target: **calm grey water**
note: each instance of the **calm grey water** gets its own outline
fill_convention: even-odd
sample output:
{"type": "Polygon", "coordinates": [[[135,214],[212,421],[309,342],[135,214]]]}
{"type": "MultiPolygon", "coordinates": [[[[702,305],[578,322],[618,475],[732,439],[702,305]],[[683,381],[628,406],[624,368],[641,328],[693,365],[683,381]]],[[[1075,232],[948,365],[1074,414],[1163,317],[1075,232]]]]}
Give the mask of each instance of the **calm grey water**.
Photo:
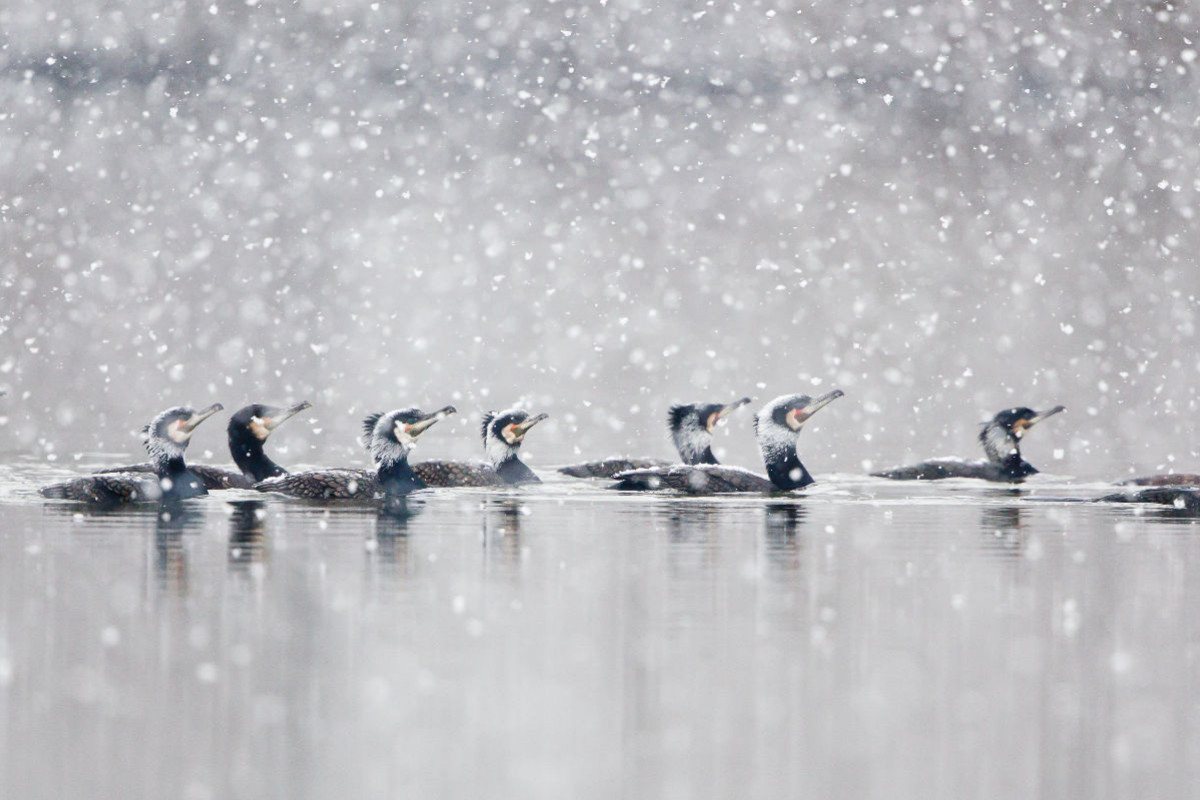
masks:
{"type": "Polygon", "coordinates": [[[61,472],[12,458],[0,475],[0,795],[7,798],[758,797],[1048,798],[1187,797],[1200,781],[1200,614],[1200,527],[1170,510],[1028,501],[1029,495],[1095,494],[1046,479],[1018,491],[962,482],[925,486],[834,476],[803,497],[710,499],[625,496],[565,481],[517,492],[437,491],[415,502],[407,519],[382,518],[364,506],[329,508],[240,492],[209,496],[170,516],[147,511],[91,512],[31,496],[32,487],[61,472]]]}

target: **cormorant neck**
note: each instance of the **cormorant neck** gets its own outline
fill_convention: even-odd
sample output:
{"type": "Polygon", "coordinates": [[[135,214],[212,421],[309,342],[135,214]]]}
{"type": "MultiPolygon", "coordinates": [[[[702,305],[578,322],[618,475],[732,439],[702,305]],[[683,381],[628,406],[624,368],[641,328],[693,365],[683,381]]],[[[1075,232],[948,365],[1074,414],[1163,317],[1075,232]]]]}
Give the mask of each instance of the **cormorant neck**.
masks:
{"type": "Polygon", "coordinates": [[[1038,473],[1038,470],[1020,456],[1019,451],[1014,451],[1008,457],[998,462],[999,468],[1008,476],[1012,478],[1023,478],[1030,475],[1038,473]]]}
{"type": "Polygon", "coordinates": [[[407,460],[407,453],[396,459],[391,459],[380,463],[377,472],[377,478],[386,495],[391,497],[404,495],[419,489],[426,488],[426,484],[416,476],[407,460]]]}
{"type": "Polygon", "coordinates": [[[153,453],[153,465],[155,473],[160,477],[172,477],[187,472],[187,467],[182,453],[169,454],[161,451],[153,453]]]}
{"type": "Polygon", "coordinates": [[[244,476],[255,482],[287,474],[286,470],[271,460],[264,452],[263,441],[246,429],[238,427],[229,432],[229,445],[231,454],[235,463],[244,476]]]}
{"type": "Polygon", "coordinates": [[[518,458],[516,452],[513,452],[510,457],[495,466],[497,474],[507,483],[512,484],[534,482],[541,482],[533,471],[518,458]]]}
{"type": "Polygon", "coordinates": [[[208,492],[202,480],[186,466],[182,452],[172,455],[161,453],[155,462],[155,472],[163,489],[161,501],[168,502],[206,495],[208,492]]]}
{"type": "Polygon", "coordinates": [[[998,424],[990,423],[984,427],[979,438],[988,460],[1002,469],[1008,469],[1010,464],[1016,464],[1022,462],[1019,450],[1019,441],[1015,436],[998,424]]]}
{"type": "Polygon", "coordinates": [[[685,424],[678,429],[672,431],[672,438],[683,463],[688,465],[703,464],[714,464],[718,463],[711,451],[711,435],[705,430],[695,425],[685,424]]]}
{"type": "Polygon", "coordinates": [[[769,479],[778,488],[786,491],[801,488],[815,482],[799,459],[797,451],[797,433],[785,430],[780,427],[761,426],[759,430],[759,438],[760,446],[769,479]]]}
{"type": "Polygon", "coordinates": [[[815,482],[800,460],[794,447],[772,458],[766,459],[766,466],[769,479],[781,490],[788,490],[799,489],[815,482]]]}

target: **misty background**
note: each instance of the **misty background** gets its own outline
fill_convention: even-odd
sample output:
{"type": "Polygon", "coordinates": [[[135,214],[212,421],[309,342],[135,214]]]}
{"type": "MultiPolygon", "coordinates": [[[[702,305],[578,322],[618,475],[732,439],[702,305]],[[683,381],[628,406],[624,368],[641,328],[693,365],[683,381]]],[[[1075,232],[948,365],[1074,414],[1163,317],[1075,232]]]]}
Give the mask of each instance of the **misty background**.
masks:
{"type": "MultiPolygon", "coordinates": [[[[461,412],[426,435],[416,458],[479,455],[478,413],[516,403],[553,415],[525,444],[534,467],[609,454],[670,455],[663,419],[669,403],[844,389],[846,396],[813,419],[800,452],[816,476],[943,454],[977,456],[976,423],[1007,405],[1069,408],[1027,438],[1025,456],[1045,471],[1099,480],[1168,466],[1197,472],[1197,200],[1200,153],[1196,15],[1173,3],[893,2],[646,3],[128,2],[18,2],[0,7],[0,389],[0,449],[69,458],[80,451],[139,452],[135,431],[167,405],[311,400],[316,408],[279,430],[271,442],[281,463],[363,464],[358,421],[367,411],[454,403],[461,412]]],[[[729,462],[761,468],[746,409],[717,438],[729,462]]],[[[227,461],[223,417],[199,430],[190,455],[227,461]]]]}

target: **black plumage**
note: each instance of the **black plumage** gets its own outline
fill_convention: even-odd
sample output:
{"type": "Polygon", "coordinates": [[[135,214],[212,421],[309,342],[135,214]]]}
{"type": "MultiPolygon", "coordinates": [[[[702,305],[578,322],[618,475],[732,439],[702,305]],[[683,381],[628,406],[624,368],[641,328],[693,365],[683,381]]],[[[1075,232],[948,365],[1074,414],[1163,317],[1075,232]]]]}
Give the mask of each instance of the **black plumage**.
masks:
{"type": "MultiPolygon", "coordinates": [[[[192,472],[196,474],[208,490],[247,489],[262,480],[287,474],[287,470],[270,459],[264,451],[264,442],[278,426],[299,412],[312,407],[305,401],[286,409],[259,404],[245,406],[231,416],[227,429],[228,447],[239,472],[219,467],[204,465],[188,465],[192,472]]],[[[145,462],[140,464],[97,470],[94,474],[107,474],[121,472],[154,472],[153,464],[145,462]]]]}
{"type": "Polygon", "coordinates": [[[520,458],[519,452],[525,436],[532,427],[549,417],[545,414],[530,416],[524,409],[513,408],[498,412],[489,412],[484,415],[481,426],[481,438],[490,463],[441,461],[437,460],[421,462],[412,466],[417,477],[429,486],[444,487],[473,487],[515,485],[540,482],[539,478],[520,458]]]}
{"type": "Polygon", "coordinates": [[[755,418],[755,430],[767,473],[765,477],[740,468],[711,464],[681,465],[637,470],[613,476],[619,481],[611,488],[624,490],[632,484],[637,490],[666,488],[690,494],[791,491],[813,483],[813,479],[799,459],[797,448],[798,435],[807,421],[819,410],[844,394],[841,390],[835,390],[815,399],[802,395],[780,396],[766,405],[755,418]]]}
{"type": "Polygon", "coordinates": [[[323,469],[291,474],[265,480],[251,487],[260,491],[278,493],[300,498],[318,500],[395,498],[428,486],[414,472],[407,459],[409,451],[423,432],[445,416],[456,412],[453,406],[448,406],[429,414],[413,407],[385,413],[369,414],[363,421],[364,439],[376,465],[375,472],[356,469],[323,469]]]}
{"type": "Polygon", "coordinates": [[[151,472],[122,472],[86,476],[43,487],[39,492],[47,498],[64,499],[100,505],[115,505],[143,502],[171,502],[208,494],[202,478],[185,463],[184,454],[195,428],[202,422],[222,409],[221,404],[215,404],[199,412],[189,407],[175,407],[161,413],[143,429],[146,449],[150,457],[151,472]]]}
{"type": "Polygon", "coordinates": [[[1047,411],[1037,412],[1025,407],[1007,409],[996,414],[994,418],[983,425],[979,435],[979,440],[987,456],[985,461],[966,461],[954,459],[935,459],[920,463],[871,473],[872,476],[900,480],[936,480],[950,478],[973,478],[997,482],[1020,482],[1039,471],[1021,457],[1019,448],[1021,440],[1028,429],[1039,422],[1064,410],[1064,406],[1057,406],[1047,411]]]}
{"type": "MultiPolygon", "coordinates": [[[[742,406],[751,402],[750,398],[742,398],[730,404],[706,403],[675,404],[668,409],[667,426],[682,464],[718,464],[717,460],[711,449],[713,431],[718,422],[742,406]]],[[[660,468],[670,466],[669,462],[660,459],[644,458],[610,458],[602,460],[560,467],[558,472],[572,477],[583,478],[611,478],[620,473],[636,470],[660,468]]],[[[637,478],[632,478],[624,488],[628,489],[651,488],[640,484],[637,478]]]]}
{"type": "Polygon", "coordinates": [[[1185,512],[1189,515],[1200,514],[1200,489],[1194,486],[1178,485],[1160,485],[1127,494],[1114,494],[1099,498],[1103,502],[1134,503],[1142,503],[1168,506],[1180,512],[1185,512]]]}
{"type": "Polygon", "coordinates": [[[670,466],[669,462],[661,459],[610,458],[601,460],[566,466],[558,468],[559,473],[578,478],[611,478],[621,472],[638,469],[643,469],[670,466]]]}

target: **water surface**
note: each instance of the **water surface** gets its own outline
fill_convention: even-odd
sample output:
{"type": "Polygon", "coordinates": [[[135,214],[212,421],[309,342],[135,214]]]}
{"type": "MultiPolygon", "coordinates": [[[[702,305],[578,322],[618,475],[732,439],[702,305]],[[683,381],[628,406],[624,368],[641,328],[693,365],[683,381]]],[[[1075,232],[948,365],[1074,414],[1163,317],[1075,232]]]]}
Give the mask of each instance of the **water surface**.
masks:
{"type": "Polygon", "coordinates": [[[95,512],[38,498],[31,489],[61,472],[12,457],[0,479],[0,796],[129,798],[622,797],[1187,797],[1200,780],[1200,711],[1198,703],[1200,528],[1170,509],[1028,501],[1028,496],[1095,495],[1100,489],[1039,480],[1020,490],[961,481],[922,486],[831,475],[805,496],[707,499],[614,494],[587,483],[557,482],[521,491],[438,490],[413,501],[408,517],[382,517],[367,506],[326,507],[248,493],[215,494],[164,515],[150,509],[95,512]]]}

